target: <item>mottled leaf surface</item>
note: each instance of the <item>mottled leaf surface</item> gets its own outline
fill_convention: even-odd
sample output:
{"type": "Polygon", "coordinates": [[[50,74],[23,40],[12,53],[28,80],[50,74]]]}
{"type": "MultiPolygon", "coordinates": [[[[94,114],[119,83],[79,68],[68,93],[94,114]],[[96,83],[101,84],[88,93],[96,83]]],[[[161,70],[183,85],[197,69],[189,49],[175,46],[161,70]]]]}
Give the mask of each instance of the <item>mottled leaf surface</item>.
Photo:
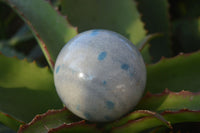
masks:
{"type": "Polygon", "coordinates": [[[147,78],[146,91],[148,91],[152,93],[158,93],[162,92],[165,88],[167,88],[172,91],[178,92],[182,90],[184,90],[194,92],[199,92],[200,90],[199,85],[200,87],[199,77],[200,79],[200,60],[200,52],[195,52],[197,53],[179,55],[175,57],[167,59],[163,59],[159,62],[155,64],[147,66],[147,78]]]}
{"type": "Polygon", "coordinates": [[[155,39],[150,42],[151,46],[150,49],[150,53],[153,58],[154,61],[158,61],[162,56],[169,57],[171,54],[171,50],[170,31],[170,27],[168,9],[168,1],[166,0],[155,0],[151,1],[145,0],[136,0],[138,3],[138,8],[140,12],[142,15],[142,20],[143,20],[145,24],[145,28],[149,31],[147,32],[151,34],[154,33],[161,33],[164,35],[160,37],[155,39]]]}
{"type": "Polygon", "coordinates": [[[59,99],[55,90],[52,73],[50,72],[48,68],[41,68],[37,66],[34,62],[32,63],[28,62],[25,60],[21,60],[14,58],[6,57],[2,55],[0,55],[0,63],[1,61],[0,70],[0,106],[0,111],[4,112],[13,116],[20,120],[22,120],[26,122],[30,121],[36,114],[45,112],[50,108],[62,108],[62,104],[59,99]]]}
{"type": "Polygon", "coordinates": [[[29,26],[35,35],[36,39],[38,40],[41,47],[51,67],[53,67],[53,63],[62,47],[74,36],[78,33],[77,32],[75,28],[68,24],[68,23],[64,17],[63,17],[53,9],[49,2],[42,0],[6,0],[11,7],[18,13],[29,26]]]}

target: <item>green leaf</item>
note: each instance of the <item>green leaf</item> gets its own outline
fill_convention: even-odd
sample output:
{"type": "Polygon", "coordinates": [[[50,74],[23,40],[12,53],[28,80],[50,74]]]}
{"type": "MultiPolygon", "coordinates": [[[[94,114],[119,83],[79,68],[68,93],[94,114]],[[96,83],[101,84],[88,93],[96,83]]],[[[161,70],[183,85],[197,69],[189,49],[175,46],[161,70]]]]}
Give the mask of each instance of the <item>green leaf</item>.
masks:
{"type": "Polygon", "coordinates": [[[198,51],[196,50],[200,49],[200,18],[196,19],[183,19],[177,20],[173,22],[173,34],[174,42],[180,47],[175,49],[179,49],[182,51],[175,51],[178,52],[187,52],[198,51]]]}
{"type": "Polygon", "coordinates": [[[143,59],[146,64],[151,64],[152,62],[152,58],[149,53],[149,49],[150,45],[148,44],[145,46],[144,47],[141,52],[143,59]]]}
{"type": "Polygon", "coordinates": [[[162,34],[156,33],[152,34],[150,34],[145,37],[139,44],[138,42],[138,48],[141,52],[147,44],[152,40],[158,37],[162,36],[162,34]]]}
{"type": "Polygon", "coordinates": [[[173,4],[170,7],[172,11],[172,19],[188,18],[189,19],[194,18],[198,18],[200,15],[200,7],[199,9],[200,1],[198,0],[189,0],[191,1],[186,0],[182,0],[180,1],[176,1],[170,2],[173,4]]]}
{"type": "Polygon", "coordinates": [[[80,32],[91,29],[107,29],[112,30],[121,34],[125,36],[136,45],[145,37],[146,33],[143,22],[140,19],[140,15],[137,10],[136,5],[136,3],[132,0],[99,0],[101,1],[93,0],[61,0],[61,13],[68,16],[69,21],[74,25],[78,27],[79,32],[80,32]]]}
{"type": "Polygon", "coordinates": [[[149,46],[150,48],[149,42],[153,39],[154,39],[162,35],[160,34],[157,33],[148,35],[144,38],[143,39],[143,40],[139,42],[137,46],[139,50],[140,50],[144,60],[146,64],[148,64],[152,63],[152,58],[149,53],[149,46]]]}
{"type": "Polygon", "coordinates": [[[54,62],[59,52],[64,45],[73,37],[77,34],[77,32],[75,28],[68,24],[64,17],[63,17],[55,11],[51,5],[46,1],[42,0],[6,0],[11,7],[17,12],[28,25],[30,27],[39,43],[51,67],[52,68],[53,68],[54,62]]]}
{"type": "Polygon", "coordinates": [[[169,5],[167,0],[155,0],[151,1],[143,0],[136,0],[138,3],[138,8],[142,15],[142,19],[145,23],[145,28],[147,29],[149,34],[156,33],[161,33],[164,35],[159,38],[153,39],[155,40],[150,41],[151,46],[150,49],[150,53],[153,58],[154,61],[158,61],[162,56],[168,57],[171,55],[171,51],[170,46],[171,48],[170,33],[170,27],[168,9],[169,5]]]}
{"type": "Polygon", "coordinates": [[[67,124],[75,122],[82,120],[81,119],[72,114],[70,111],[65,108],[64,109],[58,110],[50,110],[44,114],[40,115],[38,115],[28,124],[24,124],[26,125],[21,126],[18,132],[23,133],[45,133],[52,129],[52,128],[56,128],[64,124],[64,123],[67,124]]]}
{"type": "MultiPolygon", "coordinates": [[[[124,125],[120,127],[114,128],[112,132],[113,133],[134,133],[139,133],[143,131],[163,125],[159,120],[154,117],[150,116],[146,117],[132,121],[131,121],[124,125]]],[[[181,123],[186,122],[200,122],[200,113],[199,111],[181,110],[180,111],[174,112],[170,111],[166,111],[161,114],[165,119],[171,122],[171,124],[181,123]]]]}
{"type": "Polygon", "coordinates": [[[39,113],[43,113],[50,108],[62,108],[62,104],[55,90],[52,73],[50,72],[48,68],[39,68],[34,62],[30,63],[25,60],[19,60],[15,58],[11,58],[0,55],[0,74],[0,111],[4,112],[20,120],[27,122],[31,120],[35,115],[39,113]]]}
{"type": "Polygon", "coordinates": [[[9,128],[5,126],[0,123],[0,133],[16,133],[16,132],[9,128]]]}
{"type": "Polygon", "coordinates": [[[106,125],[105,128],[107,130],[109,130],[113,128],[119,127],[131,121],[132,121],[143,118],[143,117],[152,116],[157,119],[162,123],[164,124],[162,125],[165,125],[170,128],[172,128],[170,123],[166,120],[160,115],[158,113],[147,110],[137,110],[133,112],[126,116],[125,116],[117,121],[114,122],[106,125]]]}
{"type": "Polygon", "coordinates": [[[189,54],[185,54],[174,57],[173,58],[165,59],[164,58],[159,62],[155,64],[147,66],[147,78],[146,91],[148,91],[152,93],[157,93],[161,92],[166,88],[167,88],[172,91],[176,91],[177,92],[183,90],[194,92],[200,92],[199,88],[200,84],[199,80],[200,70],[200,61],[199,63],[200,57],[200,52],[195,52],[197,53],[189,54]]]}
{"type": "MultiPolygon", "coordinates": [[[[1,123],[14,130],[15,131],[17,131],[21,124],[25,124],[24,123],[13,118],[7,114],[0,112],[0,123],[1,123]]],[[[0,131],[1,133],[1,129],[0,127],[0,131]]]]}
{"type": "Polygon", "coordinates": [[[33,38],[33,35],[30,30],[28,26],[27,25],[23,25],[17,32],[18,33],[14,33],[16,34],[8,40],[9,45],[14,46],[22,42],[27,41],[33,38]]]}
{"type": "Polygon", "coordinates": [[[6,44],[3,44],[5,43],[0,41],[0,53],[1,53],[6,56],[11,57],[15,56],[20,59],[24,59],[25,57],[25,55],[24,54],[17,51],[11,47],[6,44]]]}
{"type": "Polygon", "coordinates": [[[70,125],[64,124],[61,126],[57,128],[51,130],[47,133],[101,133],[101,130],[97,129],[95,126],[91,125],[85,124],[84,120],[83,122],[68,124],[70,125]]]}
{"type": "Polygon", "coordinates": [[[166,89],[163,93],[157,94],[152,94],[148,93],[141,99],[136,108],[137,109],[145,109],[154,111],[159,112],[161,112],[165,110],[174,110],[172,111],[183,109],[196,110],[200,110],[200,102],[199,104],[200,98],[200,93],[194,93],[186,91],[176,92],[172,92],[166,89]]]}
{"type": "MultiPolygon", "coordinates": [[[[144,25],[140,18],[141,18],[139,13],[138,12],[136,7],[136,3],[132,0],[124,0],[126,1],[118,0],[108,0],[110,1],[104,0],[99,1],[89,0],[61,0],[61,13],[68,16],[68,19],[73,25],[78,27],[79,32],[82,32],[86,30],[93,29],[105,29],[112,30],[121,34],[128,38],[130,41],[138,47],[142,44],[147,42],[153,36],[149,36],[145,37],[146,36],[146,32],[144,28],[144,25]]],[[[142,54],[145,59],[146,64],[147,63],[151,63],[151,58],[149,54],[149,48],[145,47],[145,50],[142,51],[142,54]]]]}

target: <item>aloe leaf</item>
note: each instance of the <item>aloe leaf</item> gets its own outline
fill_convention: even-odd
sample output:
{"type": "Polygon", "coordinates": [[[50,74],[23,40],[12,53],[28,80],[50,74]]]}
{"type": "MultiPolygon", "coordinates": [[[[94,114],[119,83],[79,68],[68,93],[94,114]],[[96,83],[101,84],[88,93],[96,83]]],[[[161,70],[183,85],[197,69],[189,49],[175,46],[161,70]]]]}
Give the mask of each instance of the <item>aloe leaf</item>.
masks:
{"type": "Polygon", "coordinates": [[[142,49],[142,51],[140,51],[142,55],[143,59],[146,64],[151,64],[152,62],[152,58],[150,54],[149,53],[149,49],[150,45],[148,44],[146,44],[142,49]]]}
{"type": "MultiPolygon", "coordinates": [[[[200,18],[196,18],[194,19],[180,19],[173,22],[173,39],[177,46],[178,43],[179,49],[183,52],[187,52],[198,51],[196,50],[200,49],[200,18]]],[[[175,52],[179,52],[181,51],[177,51],[175,52]]]]}
{"type": "Polygon", "coordinates": [[[169,17],[168,10],[169,4],[168,6],[168,1],[164,0],[156,0],[152,1],[140,0],[136,0],[138,3],[138,8],[140,12],[142,15],[142,20],[143,20],[145,24],[145,28],[147,29],[149,34],[155,33],[159,33],[158,32],[163,34],[164,35],[159,38],[157,38],[153,40],[150,42],[151,46],[150,49],[150,53],[153,58],[154,61],[158,61],[162,56],[168,57],[171,56],[171,46],[170,33],[171,35],[169,17]]]}
{"type": "Polygon", "coordinates": [[[90,125],[84,123],[86,122],[82,121],[81,122],[69,124],[67,125],[68,124],[63,124],[63,125],[57,128],[53,129],[52,129],[47,133],[81,133],[79,132],[84,133],[101,133],[101,130],[98,129],[94,126],[90,124],[90,125]]]}
{"type": "Polygon", "coordinates": [[[136,45],[145,37],[146,33],[143,22],[140,19],[140,15],[138,12],[136,7],[136,3],[132,0],[108,0],[103,0],[99,1],[91,0],[61,0],[61,13],[68,16],[69,21],[74,25],[78,27],[79,32],[81,32],[90,29],[107,29],[112,30],[121,34],[125,36],[129,39],[136,45]]]}
{"type": "Polygon", "coordinates": [[[159,112],[166,110],[179,110],[185,108],[185,109],[196,110],[200,110],[200,102],[199,104],[200,98],[200,92],[194,93],[187,91],[176,92],[172,92],[167,89],[162,93],[158,94],[153,94],[147,93],[140,101],[136,108],[137,109],[145,109],[154,111],[159,112]]]}
{"type": "Polygon", "coordinates": [[[28,26],[27,25],[23,25],[19,30],[16,34],[15,32],[15,35],[8,40],[8,44],[12,46],[14,46],[20,43],[21,42],[29,40],[33,38],[33,35],[30,30],[28,26]]]}
{"type": "Polygon", "coordinates": [[[6,56],[0,55],[0,63],[1,61],[0,70],[0,106],[0,111],[8,114],[20,120],[27,122],[31,120],[35,115],[39,113],[43,113],[50,108],[62,108],[62,104],[55,90],[52,73],[50,72],[48,68],[41,68],[37,66],[35,62],[31,63],[24,60],[20,60],[16,58],[4,57],[6,56]]]}
{"type": "Polygon", "coordinates": [[[152,40],[158,37],[162,36],[162,34],[158,33],[153,33],[155,34],[150,34],[145,37],[139,44],[138,42],[138,48],[141,52],[147,44],[152,40]]]}
{"type": "MultiPolygon", "coordinates": [[[[112,132],[113,133],[122,133],[127,132],[125,133],[130,133],[134,132],[135,133],[139,133],[146,130],[160,126],[163,126],[163,123],[162,123],[157,119],[155,117],[149,116],[147,117],[143,117],[143,118],[131,121],[130,121],[126,124],[120,127],[114,128],[112,132]]],[[[200,112],[198,111],[194,111],[183,109],[184,110],[176,111],[166,111],[161,114],[165,119],[171,122],[171,124],[181,123],[186,122],[200,122],[200,112]]]]}
{"type": "Polygon", "coordinates": [[[162,125],[165,125],[170,128],[172,128],[171,124],[164,118],[159,114],[158,113],[147,110],[137,110],[133,112],[126,116],[125,116],[122,118],[112,123],[108,124],[105,126],[105,130],[110,130],[110,129],[122,126],[127,123],[131,121],[132,121],[143,118],[144,117],[151,116],[157,119],[162,123],[164,124],[162,125]]]}
{"type": "Polygon", "coordinates": [[[0,123],[0,133],[15,133],[17,132],[13,130],[0,123]]]}
{"type": "MultiPolygon", "coordinates": [[[[17,131],[21,124],[25,124],[24,123],[15,119],[7,114],[6,114],[2,112],[0,112],[0,123],[1,123],[10,128],[14,130],[15,131],[17,131]]],[[[0,131],[1,133],[1,129],[0,131]]]]}
{"type": "Polygon", "coordinates": [[[179,1],[174,1],[170,3],[172,3],[170,7],[173,13],[172,15],[172,19],[182,18],[187,19],[185,18],[189,19],[198,18],[200,15],[200,11],[199,4],[200,6],[200,1],[196,0],[189,0],[191,1],[186,0],[183,0],[179,1]]]}
{"type": "Polygon", "coordinates": [[[151,40],[156,38],[162,35],[163,34],[156,33],[155,34],[151,34],[147,35],[144,39],[143,37],[143,40],[139,42],[137,46],[141,53],[146,64],[151,64],[152,62],[152,58],[149,53],[149,47],[150,47],[149,43],[151,40]]]}
{"type": "Polygon", "coordinates": [[[200,52],[195,52],[197,53],[187,54],[182,54],[172,58],[166,59],[164,58],[159,62],[155,64],[147,66],[147,78],[146,91],[148,91],[152,93],[157,93],[161,92],[166,88],[170,89],[169,90],[177,92],[183,90],[194,92],[200,92],[199,88],[200,84],[199,80],[200,70],[200,61],[199,63],[200,57],[200,52]]]}
{"type": "Polygon", "coordinates": [[[37,115],[31,122],[20,127],[19,131],[17,132],[22,133],[45,133],[52,129],[53,128],[55,128],[59,127],[65,123],[66,124],[70,124],[74,122],[80,121],[81,119],[72,114],[70,111],[65,108],[58,110],[50,110],[45,113],[41,115],[37,115]]]}
{"type": "Polygon", "coordinates": [[[24,59],[25,57],[25,55],[24,54],[17,51],[11,47],[6,44],[3,44],[5,43],[0,41],[0,53],[4,54],[6,56],[11,57],[15,56],[20,59],[24,59]]]}
{"type": "Polygon", "coordinates": [[[28,25],[31,29],[39,43],[52,69],[54,65],[54,62],[61,48],[73,37],[77,34],[77,33],[76,29],[69,24],[65,19],[65,18],[55,11],[51,5],[46,1],[42,0],[6,0],[11,7],[17,12],[28,25]]]}

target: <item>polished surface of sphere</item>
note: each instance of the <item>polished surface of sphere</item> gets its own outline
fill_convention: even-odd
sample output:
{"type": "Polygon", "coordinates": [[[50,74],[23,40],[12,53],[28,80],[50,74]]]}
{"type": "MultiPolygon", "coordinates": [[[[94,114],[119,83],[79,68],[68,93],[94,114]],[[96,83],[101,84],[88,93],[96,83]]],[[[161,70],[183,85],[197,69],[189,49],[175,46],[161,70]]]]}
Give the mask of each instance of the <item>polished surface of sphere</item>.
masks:
{"type": "Polygon", "coordinates": [[[59,54],[56,61],[54,73],[54,78],[56,89],[62,101],[66,106],[70,110],[75,114],[80,117],[87,120],[100,122],[111,121],[119,118],[133,109],[140,99],[143,93],[145,87],[146,79],[146,68],[142,57],[140,53],[136,47],[127,39],[119,34],[111,31],[105,30],[89,30],[78,35],[68,42],[63,48],[59,54]]]}

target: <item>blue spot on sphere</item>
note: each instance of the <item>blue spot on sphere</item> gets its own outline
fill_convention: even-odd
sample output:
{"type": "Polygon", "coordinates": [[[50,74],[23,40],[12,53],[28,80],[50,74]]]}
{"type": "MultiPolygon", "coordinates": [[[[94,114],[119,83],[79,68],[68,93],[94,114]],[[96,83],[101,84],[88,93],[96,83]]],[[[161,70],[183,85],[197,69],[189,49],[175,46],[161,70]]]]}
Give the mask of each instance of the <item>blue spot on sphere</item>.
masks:
{"type": "Polygon", "coordinates": [[[108,109],[113,109],[115,105],[112,101],[106,101],[106,105],[108,109]]]}
{"type": "Polygon", "coordinates": [[[58,67],[57,65],[56,71],[56,75],[58,73],[60,69],[60,65],[58,67]]]}
{"type": "Polygon", "coordinates": [[[107,55],[108,54],[104,51],[105,52],[101,52],[98,57],[98,61],[99,59],[100,61],[105,59],[107,55]]]}
{"type": "Polygon", "coordinates": [[[93,36],[97,35],[99,32],[99,30],[93,30],[90,35],[93,36]]]}
{"type": "Polygon", "coordinates": [[[121,67],[121,69],[126,70],[130,69],[129,68],[129,65],[127,64],[122,64],[121,67]]]}
{"type": "Polygon", "coordinates": [[[78,110],[80,110],[80,105],[77,105],[76,108],[78,110]]]}
{"type": "Polygon", "coordinates": [[[92,118],[90,114],[88,113],[84,113],[84,115],[86,118],[86,119],[90,120],[92,118]]]}
{"type": "Polygon", "coordinates": [[[104,85],[108,84],[107,83],[104,79],[103,84],[104,85]]]}

